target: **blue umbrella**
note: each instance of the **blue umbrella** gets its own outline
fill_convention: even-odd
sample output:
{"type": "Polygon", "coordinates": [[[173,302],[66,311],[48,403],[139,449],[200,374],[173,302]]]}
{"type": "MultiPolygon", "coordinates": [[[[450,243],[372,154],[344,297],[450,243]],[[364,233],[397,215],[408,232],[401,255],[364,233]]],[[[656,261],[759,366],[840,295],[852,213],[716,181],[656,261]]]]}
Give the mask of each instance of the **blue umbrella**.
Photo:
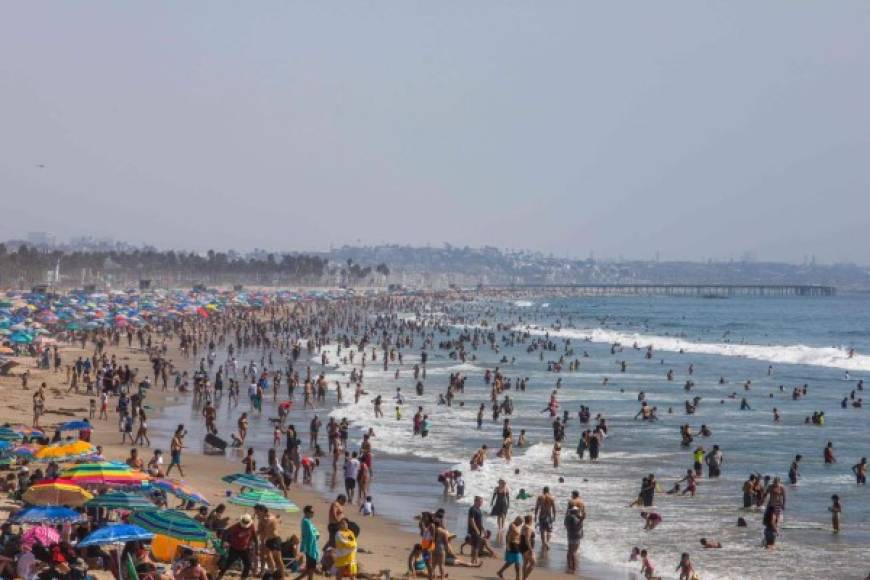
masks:
{"type": "Polygon", "coordinates": [[[12,515],[10,519],[13,523],[28,524],[50,523],[53,524],[66,522],[66,521],[74,523],[86,520],[86,516],[78,512],[67,507],[59,506],[35,506],[22,509],[12,515]]]}
{"type": "Polygon", "coordinates": [[[77,544],[77,547],[84,547],[107,544],[120,543],[124,543],[132,541],[149,541],[154,538],[154,534],[138,526],[129,524],[111,524],[97,530],[90,534],[77,544]]]}
{"type": "Polygon", "coordinates": [[[64,423],[60,425],[59,430],[62,431],[79,431],[87,429],[92,429],[92,425],[86,420],[72,420],[64,423]]]}

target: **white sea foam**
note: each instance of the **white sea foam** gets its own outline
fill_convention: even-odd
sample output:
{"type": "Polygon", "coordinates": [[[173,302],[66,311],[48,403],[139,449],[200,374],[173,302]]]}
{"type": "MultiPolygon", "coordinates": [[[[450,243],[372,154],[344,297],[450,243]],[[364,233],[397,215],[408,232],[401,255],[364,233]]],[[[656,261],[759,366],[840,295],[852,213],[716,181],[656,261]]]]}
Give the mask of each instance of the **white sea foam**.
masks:
{"type": "Polygon", "coordinates": [[[545,328],[531,326],[528,331],[538,334],[549,332],[551,336],[611,344],[619,343],[626,347],[630,347],[636,343],[643,349],[650,345],[655,350],[704,354],[746,358],[777,363],[809,365],[855,371],[870,371],[870,355],[857,354],[850,358],[846,349],[834,347],[816,347],[799,344],[795,345],[767,345],[695,342],[679,338],[617,331],[602,328],[549,330],[545,328]]]}

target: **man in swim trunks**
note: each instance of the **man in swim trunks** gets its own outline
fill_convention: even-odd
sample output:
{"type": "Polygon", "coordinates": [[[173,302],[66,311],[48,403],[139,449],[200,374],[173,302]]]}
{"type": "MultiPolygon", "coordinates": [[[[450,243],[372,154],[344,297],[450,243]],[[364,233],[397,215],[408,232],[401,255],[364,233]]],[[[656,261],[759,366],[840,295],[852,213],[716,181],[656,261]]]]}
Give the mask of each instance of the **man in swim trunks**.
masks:
{"type": "Polygon", "coordinates": [[[483,498],[479,496],[475,496],[473,506],[468,510],[467,531],[471,546],[471,560],[472,564],[477,564],[484,533],[483,522],[483,517],[481,509],[483,502],[483,498]]]}
{"type": "Polygon", "coordinates": [[[541,535],[541,549],[545,551],[549,550],[549,542],[552,532],[556,514],[555,501],[553,497],[550,493],[549,487],[545,486],[542,493],[537,499],[534,513],[541,535]]]}
{"type": "Polygon", "coordinates": [[[777,529],[782,520],[783,513],[786,505],[786,492],[779,477],[775,477],[771,485],[766,492],[768,499],[768,509],[771,510],[771,520],[773,529],[777,529]]]}

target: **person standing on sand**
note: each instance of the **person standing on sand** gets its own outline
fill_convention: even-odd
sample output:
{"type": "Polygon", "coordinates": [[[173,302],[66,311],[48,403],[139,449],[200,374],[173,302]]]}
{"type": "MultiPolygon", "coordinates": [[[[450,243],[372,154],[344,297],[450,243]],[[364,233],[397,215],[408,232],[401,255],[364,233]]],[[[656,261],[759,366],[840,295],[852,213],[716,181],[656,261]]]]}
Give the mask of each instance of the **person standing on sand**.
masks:
{"type": "Polygon", "coordinates": [[[555,500],[551,494],[548,486],[544,486],[542,494],[537,499],[534,512],[534,516],[537,522],[541,535],[541,547],[542,551],[549,551],[549,543],[552,532],[556,514],[555,500]]]}
{"type": "Polygon", "coordinates": [[[303,508],[303,518],[301,524],[301,533],[300,550],[305,556],[305,567],[295,580],[301,580],[305,578],[312,580],[316,571],[320,556],[319,541],[320,535],[313,521],[314,514],[314,510],[312,506],[308,505],[303,508]]]}
{"type": "Polygon", "coordinates": [[[257,537],[252,518],[249,514],[243,514],[238,522],[228,528],[224,535],[224,539],[229,547],[228,553],[216,580],[221,580],[225,574],[237,561],[241,560],[243,566],[241,576],[243,580],[249,577],[251,570],[251,551],[252,545],[256,550],[257,542],[257,537]]]}
{"type": "Polygon", "coordinates": [[[239,432],[239,438],[242,444],[245,442],[248,430],[248,419],[247,412],[243,412],[239,418],[237,424],[239,432]]]}
{"type": "Polygon", "coordinates": [[[524,518],[524,522],[521,530],[520,547],[523,557],[523,569],[522,578],[525,580],[530,576],[536,564],[536,558],[534,549],[535,545],[534,519],[532,515],[527,514],[524,518]]]}
{"type": "Polygon", "coordinates": [[[285,572],[281,552],[281,542],[277,532],[279,521],[277,517],[269,513],[268,508],[258,503],[254,508],[255,515],[257,519],[257,534],[258,540],[261,571],[265,573],[266,568],[270,569],[273,578],[283,578],[285,572]]]}
{"type": "Polygon", "coordinates": [[[467,531],[468,539],[471,545],[471,553],[470,555],[472,564],[477,564],[484,536],[483,517],[481,508],[483,504],[483,498],[475,495],[473,505],[468,509],[467,526],[467,531]]]}
{"type": "Polygon", "coordinates": [[[44,381],[35,393],[34,393],[32,398],[33,402],[33,427],[38,429],[40,428],[39,419],[44,413],[46,395],[45,394],[46,383],[44,381]]]}
{"type": "Polygon", "coordinates": [[[184,449],[183,439],[186,434],[186,431],[183,424],[179,424],[171,440],[170,449],[171,458],[169,467],[167,469],[166,476],[168,477],[173,467],[177,467],[178,470],[182,477],[184,477],[181,461],[182,450],[184,449]]]}
{"type": "Polygon", "coordinates": [[[523,557],[521,549],[521,530],[523,523],[523,518],[518,515],[508,527],[506,538],[506,549],[504,559],[505,563],[496,573],[499,578],[504,578],[503,572],[512,566],[514,567],[516,580],[521,580],[523,567],[523,557]]]}
{"type": "Polygon", "coordinates": [[[344,511],[347,500],[346,496],[344,494],[340,494],[330,506],[329,510],[328,527],[329,538],[327,544],[330,547],[334,547],[335,543],[335,535],[339,527],[339,523],[344,519],[344,511]]]}
{"type": "Polygon", "coordinates": [[[134,444],[139,445],[147,445],[147,448],[151,446],[148,435],[147,418],[144,410],[139,410],[139,424],[134,444]]]}

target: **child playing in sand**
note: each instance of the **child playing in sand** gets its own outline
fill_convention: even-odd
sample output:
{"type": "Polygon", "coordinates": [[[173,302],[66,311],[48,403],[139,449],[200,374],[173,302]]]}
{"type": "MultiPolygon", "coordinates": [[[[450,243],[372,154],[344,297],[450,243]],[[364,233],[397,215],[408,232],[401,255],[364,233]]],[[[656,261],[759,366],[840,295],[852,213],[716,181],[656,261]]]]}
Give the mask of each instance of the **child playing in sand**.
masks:
{"type": "Polygon", "coordinates": [[[361,505],[359,511],[363,516],[372,516],[375,514],[375,510],[371,496],[366,496],[364,501],[361,505]]]}

